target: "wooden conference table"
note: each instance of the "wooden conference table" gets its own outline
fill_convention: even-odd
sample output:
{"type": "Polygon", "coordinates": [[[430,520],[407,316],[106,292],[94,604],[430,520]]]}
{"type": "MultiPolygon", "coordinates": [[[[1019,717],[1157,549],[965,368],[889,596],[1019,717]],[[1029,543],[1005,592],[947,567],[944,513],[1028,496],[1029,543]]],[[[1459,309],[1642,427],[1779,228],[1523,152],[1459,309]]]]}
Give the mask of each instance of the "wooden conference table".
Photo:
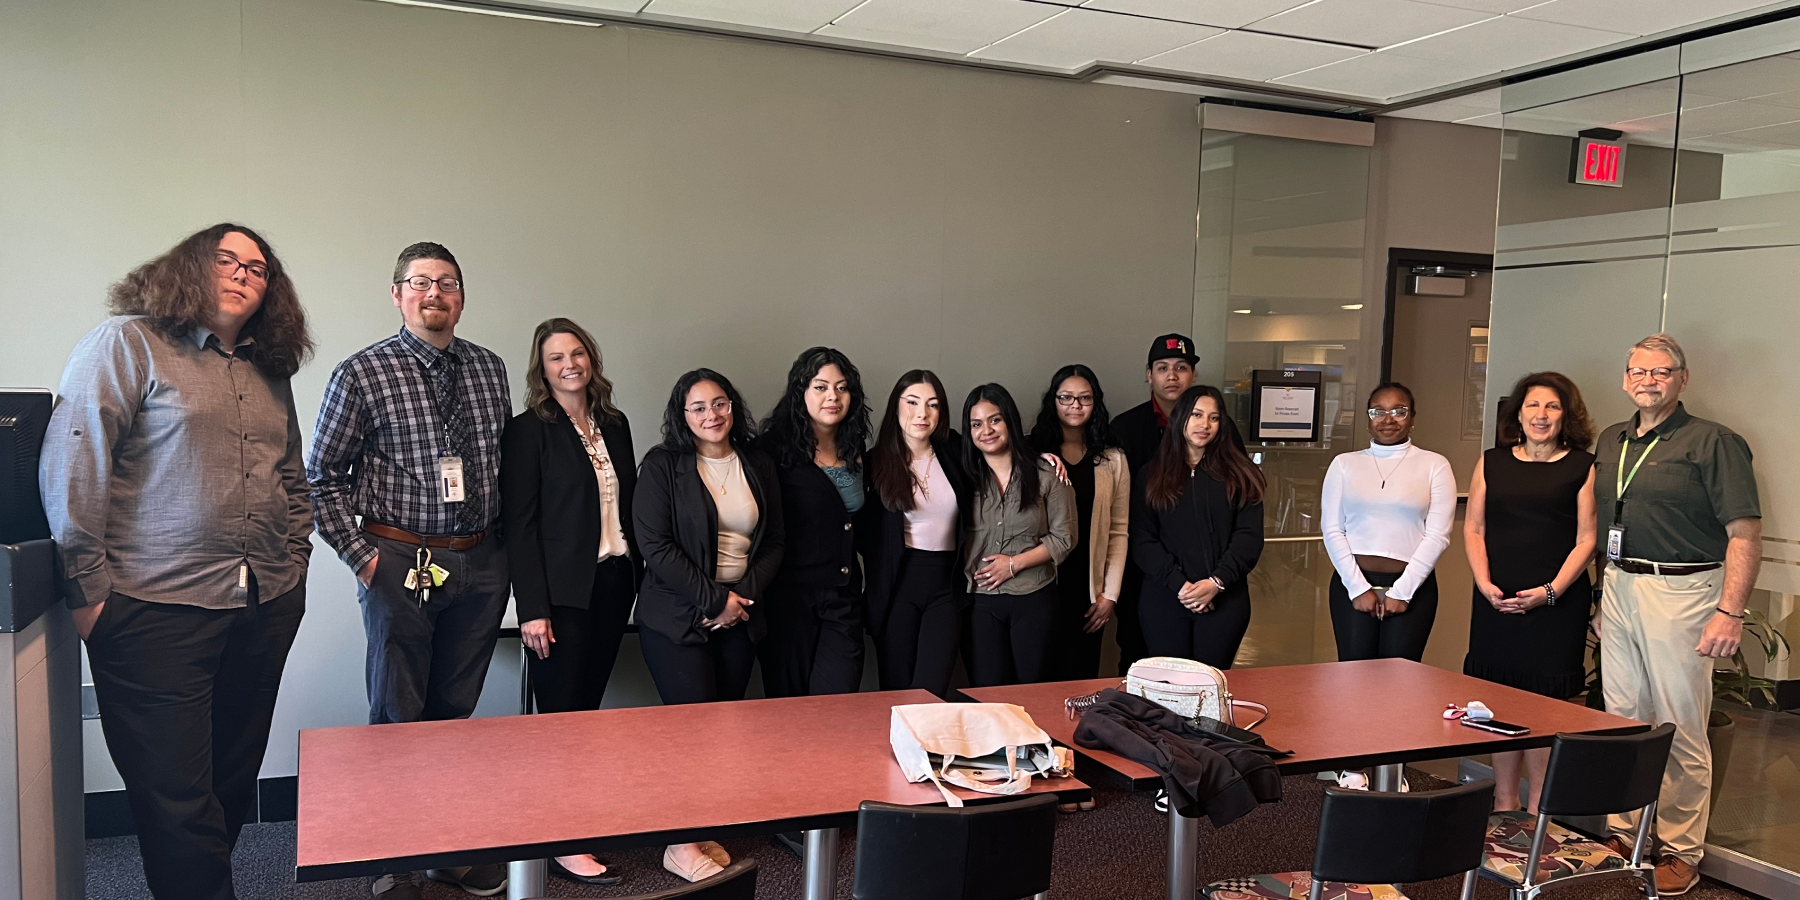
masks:
{"type": "MultiPolygon", "coordinates": [[[[805,830],[805,898],[827,900],[835,893],[839,827],[853,824],[864,799],[925,806],[944,802],[932,783],[908,784],[893,758],[888,735],[892,705],[940,702],[928,692],[916,690],[387,725],[311,729],[300,732],[296,880],[303,882],[437,867],[512,862],[512,898],[541,896],[548,856],[805,830]]],[[[1090,790],[1074,778],[1034,780],[1032,791],[1082,799],[1090,790]]],[[[996,798],[958,790],[967,799],[996,798]]]]}
{"type": "MultiPolygon", "coordinates": [[[[1642,727],[1636,721],[1407,660],[1390,659],[1231,670],[1227,677],[1235,698],[1268,705],[1271,716],[1255,729],[1270,746],[1294,752],[1276,762],[1283,776],[1372,767],[1375,790],[1398,790],[1403,763],[1549,746],[1557,733],[1608,733],[1642,727]],[[1447,704],[1465,705],[1479,699],[1501,720],[1531,728],[1529,735],[1510,737],[1467,727],[1442,717],[1447,704]]],[[[1073,742],[1075,723],[1064,714],[1064,699],[1120,685],[1118,678],[962,690],[976,701],[1013,703],[1023,707],[1056,742],[1073,748],[1077,757],[1076,777],[1095,782],[1106,781],[1134,791],[1162,787],[1161,775],[1148,767],[1108,751],[1084,749],[1073,742]]],[[[1198,820],[1178,816],[1171,807],[1169,818],[1168,898],[1190,900],[1197,894],[1198,820]]]]}

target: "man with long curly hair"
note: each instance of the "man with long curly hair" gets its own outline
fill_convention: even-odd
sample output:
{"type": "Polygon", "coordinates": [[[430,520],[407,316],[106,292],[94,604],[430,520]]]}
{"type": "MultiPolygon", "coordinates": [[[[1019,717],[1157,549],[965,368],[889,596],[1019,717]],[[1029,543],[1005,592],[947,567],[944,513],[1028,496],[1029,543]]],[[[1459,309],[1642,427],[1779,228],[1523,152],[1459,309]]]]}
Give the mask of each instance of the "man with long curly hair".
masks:
{"type": "Polygon", "coordinates": [[[107,746],[125,783],[150,889],[159,900],[231,900],[231,852],[252,807],[282,673],[304,611],[312,518],[290,378],[313,347],[293,284],[269,245],[251,229],[226,223],[195,233],[111,287],[109,318],[86,335],[68,359],[42,455],[41,482],[47,515],[60,548],[67,601],[87,648],[107,746]]]}

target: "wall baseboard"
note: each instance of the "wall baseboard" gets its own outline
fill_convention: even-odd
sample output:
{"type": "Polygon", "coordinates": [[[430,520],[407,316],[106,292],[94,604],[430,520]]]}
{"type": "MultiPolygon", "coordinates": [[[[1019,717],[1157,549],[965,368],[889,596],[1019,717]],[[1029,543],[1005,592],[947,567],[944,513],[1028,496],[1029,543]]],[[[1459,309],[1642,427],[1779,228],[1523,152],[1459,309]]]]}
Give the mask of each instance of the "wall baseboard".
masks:
{"type": "MultiPolygon", "coordinates": [[[[135,835],[135,826],[125,790],[89,792],[84,795],[85,815],[85,834],[88,839],[135,835]]],[[[297,814],[297,776],[284,776],[258,779],[256,803],[247,823],[294,821],[297,814]]]]}

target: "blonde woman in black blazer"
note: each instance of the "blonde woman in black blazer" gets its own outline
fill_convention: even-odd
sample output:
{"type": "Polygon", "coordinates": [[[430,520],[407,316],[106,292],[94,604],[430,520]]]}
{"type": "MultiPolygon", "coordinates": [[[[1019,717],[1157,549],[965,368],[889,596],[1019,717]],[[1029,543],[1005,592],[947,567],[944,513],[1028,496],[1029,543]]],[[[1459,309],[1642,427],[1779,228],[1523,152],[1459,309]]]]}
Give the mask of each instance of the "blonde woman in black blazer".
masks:
{"type": "MultiPolygon", "coordinates": [[[[600,354],[591,336],[570,319],[553,318],[539,325],[534,335],[525,411],[510,421],[504,433],[500,478],[508,563],[538,711],[545,713],[598,709],[618,653],[642,571],[632,520],[632,501],[636,478],[631,431],[626,417],[612,403],[612,385],[603,375],[600,354]]],[[[617,885],[621,878],[589,855],[557,858],[557,875],[590,884],[617,885]]]]}

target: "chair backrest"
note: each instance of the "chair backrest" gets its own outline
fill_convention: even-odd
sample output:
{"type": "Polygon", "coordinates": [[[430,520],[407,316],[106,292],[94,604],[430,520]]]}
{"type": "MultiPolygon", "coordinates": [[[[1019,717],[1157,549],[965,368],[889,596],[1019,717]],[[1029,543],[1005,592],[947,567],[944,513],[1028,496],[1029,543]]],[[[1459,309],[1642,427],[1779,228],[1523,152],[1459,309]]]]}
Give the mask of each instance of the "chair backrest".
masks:
{"type": "Polygon", "coordinates": [[[1319,880],[1364,883],[1392,883],[1425,881],[1468,872],[1482,864],[1488,817],[1493,805],[1493,781],[1485,780],[1438,791],[1391,793],[1326,788],[1312,873],[1319,880]]]}
{"type": "Polygon", "coordinates": [[[855,849],[854,900],[1016,900],[1049,890],[1058,800],[1055,794],[1041,794],[1014,801],[966,806],[962,808],[904,806],[870,801],[860,804],[855,849]]]}
{"type": "Polygon", "coordinates": [[[721,872],[700,881],[655,892],[613,898],[613,900],[754,900],[759,864],[753,859],[736,859],[721,872]]]}
{"type": "Polygon", "coordinates": [[[1539,805],[1540,811],[1559,816],[1586,816],[1622,813],[1643,808],[1658,798],[1675,727],[1672,723],[1625,735],[1594,735],[1556,734],[1539,805]]]}

